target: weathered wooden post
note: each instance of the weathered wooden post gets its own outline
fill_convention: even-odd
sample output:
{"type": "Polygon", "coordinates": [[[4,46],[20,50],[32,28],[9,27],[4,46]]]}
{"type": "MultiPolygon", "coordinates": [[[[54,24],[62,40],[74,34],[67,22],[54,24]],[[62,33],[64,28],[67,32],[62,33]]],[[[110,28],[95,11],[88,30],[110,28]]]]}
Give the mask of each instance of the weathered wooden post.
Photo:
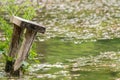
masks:
{"type": "Polygon", "coordinates": [[[21,72],[21,70],[22,62],[26,59],[32,44],[36,34],[38,33],[36,32],[44,33],[45,31],[45,27],[41,26],[40,25],[35,23],[31,21],[26,20],[16,16],[12,16],[11,19],[11,21],[14,25],[13,33],[11,42],[9,52],[9,57],[12,59],[9,59],[6,61],[5,72],[8,73],[13,76],[20,76],[21,72]],[[22,42],[21,39],[21,38],[24,37],[23,40],[22,42]],[[22,36],[23,34],[26,36],[22,36]]]}

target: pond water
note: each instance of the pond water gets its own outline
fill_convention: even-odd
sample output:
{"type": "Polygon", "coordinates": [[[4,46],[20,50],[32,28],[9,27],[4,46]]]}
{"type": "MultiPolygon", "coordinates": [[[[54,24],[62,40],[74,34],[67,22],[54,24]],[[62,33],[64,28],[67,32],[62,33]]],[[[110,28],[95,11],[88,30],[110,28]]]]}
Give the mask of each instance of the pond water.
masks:
{"type": "Polygon", "coordinates": [[[30,69],[31,69],[31,72],[28,74],[32,76],[29,77],[36,80],[89,80],[119,80],[120,78],[120,42],[119,44],[120,39],[102,40],[93,41],[87,40],[89,41],[84,40],[80,40],[83,41],[79,44],[76,44],[72,42],[67,41],[63,41],[63,38],[53,38],[46,41],[40,42],[37,43],[38,47],[37,46],[37,51],[39,54],[39,60],[42,62],[39,64],[33,64],[30,69]]]}

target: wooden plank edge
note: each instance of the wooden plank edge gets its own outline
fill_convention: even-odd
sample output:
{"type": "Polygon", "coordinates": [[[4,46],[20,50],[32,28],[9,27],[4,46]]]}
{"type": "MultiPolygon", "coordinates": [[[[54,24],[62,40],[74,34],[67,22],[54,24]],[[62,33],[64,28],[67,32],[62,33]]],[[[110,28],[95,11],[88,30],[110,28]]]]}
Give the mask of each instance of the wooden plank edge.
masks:
{"type": "Polygon", "coordinates": [[[10,20],[10,22],[20,27],[22,27],[35,31],[42,33],[45,33],[46,28],[45,27],[38,24],[34,22],[27,20],[24,19],[16,16],[12,16],[10,20]]]}

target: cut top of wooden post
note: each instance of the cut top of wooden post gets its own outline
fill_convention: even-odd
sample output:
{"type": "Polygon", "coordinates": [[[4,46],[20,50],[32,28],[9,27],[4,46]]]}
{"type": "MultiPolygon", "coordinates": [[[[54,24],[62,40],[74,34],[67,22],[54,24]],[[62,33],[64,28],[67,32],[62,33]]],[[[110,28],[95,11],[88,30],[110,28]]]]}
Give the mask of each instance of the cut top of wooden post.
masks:
{"type": "Polygon", "coordinates": [[[22,28],[25,28],[35,31],[42,33],[46,32],[45,31],[45,27],[42,26],[34,22],[27,20],[24,19],[16,16],[12,16],[10,20],[11,22],[18,26],[22,28]]]}

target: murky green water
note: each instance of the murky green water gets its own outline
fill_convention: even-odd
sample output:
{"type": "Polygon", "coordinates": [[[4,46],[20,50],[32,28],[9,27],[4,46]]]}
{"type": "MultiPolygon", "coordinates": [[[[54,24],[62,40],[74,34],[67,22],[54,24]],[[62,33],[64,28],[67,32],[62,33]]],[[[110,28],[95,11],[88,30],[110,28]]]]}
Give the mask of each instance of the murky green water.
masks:
{"type": "Polygon", "coordinates": [[[54,62],[63,61],[66,59],[71,59],[72,57],[72,59],[77,57],[80,56],[88,56],[93,55],[93,56],[97,55],[101,52],[114,51],[119,51],[120,47],[119,41],[120,39],[103,40],[99,40],[95,42],[89,41],[81,40],[81,43],[80,44],[76,44],[72,42],[66,41],[61,40],[63,39],[57,38],[52,38],[54,39],[50,39],[44,42],[40,42],[36,43],[39,44],[37,48],[38,52],[39,51],[38,53],[44,53],[41,55],[44,55],[46,57],[45,60],[46,61],[48,62],[50,59],[50,62],[54,62]]]}
{"type": "Polygon", "coordinates": [[[41,64],[36,64],[31,67],[31,70],[34,70],[28,75],[32,75],[35,80],[57,80],[96,80],[119,80],[120,74],[120,53],[119,48],[120,50],[120,45],[119,41],[120,39],[102,40],[99,40],[95,42],[89,41],[84,41],[83,39],[82,43],[78,44],[72,43],[74,42],[65,41],[64,42],[62,38],[52,38],[54,39],[50,39],[44,42],[38,42],[37,45],[38,45],[37,50],[40,56],[39,58],[41,62],[41,64]]]}

